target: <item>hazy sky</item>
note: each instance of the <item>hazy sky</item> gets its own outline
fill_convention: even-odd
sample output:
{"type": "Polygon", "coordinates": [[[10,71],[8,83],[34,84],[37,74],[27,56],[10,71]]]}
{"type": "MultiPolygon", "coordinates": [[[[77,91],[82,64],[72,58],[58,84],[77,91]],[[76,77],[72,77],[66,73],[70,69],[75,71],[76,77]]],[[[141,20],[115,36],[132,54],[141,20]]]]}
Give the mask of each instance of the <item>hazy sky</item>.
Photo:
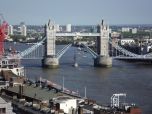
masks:
{"type": "Polygon", "coordinates": [[[43,24],[47,22],[49,18],[59,24],[69,24],[67,23],[75,24],[79,24],[83,25],[90,24],[96,24],[100,22],[102,18],[106,20],[109,24],[152,24],[152,0],[0,0],[0,13],[4,13],[3,14],[8,23],[13,24],[18,24],[22,21],[23,21],[27,24],[43,24]]]}

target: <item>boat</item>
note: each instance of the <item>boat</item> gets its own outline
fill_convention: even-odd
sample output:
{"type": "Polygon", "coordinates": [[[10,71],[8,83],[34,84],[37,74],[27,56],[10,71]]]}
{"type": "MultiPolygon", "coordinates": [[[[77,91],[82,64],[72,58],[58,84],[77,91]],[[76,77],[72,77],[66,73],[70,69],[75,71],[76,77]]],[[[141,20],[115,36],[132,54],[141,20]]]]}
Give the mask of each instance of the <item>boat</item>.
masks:
{"type": "Polygon", "coordinates": [[[75,50],[74,57],[74,65],[72,66],[77,67],[78,67],[77,59],[77,55],[75,50]]]}
{"type": "Polygon", "coordinates": [[[78,47],[77,50],[80,51],[82,50],[81,47],[78,47]]]}
{"type": "Polygon", "coordinates": [[[78,63],[75,62],[74,65],[74,67],[78,67],[78,63]]]}

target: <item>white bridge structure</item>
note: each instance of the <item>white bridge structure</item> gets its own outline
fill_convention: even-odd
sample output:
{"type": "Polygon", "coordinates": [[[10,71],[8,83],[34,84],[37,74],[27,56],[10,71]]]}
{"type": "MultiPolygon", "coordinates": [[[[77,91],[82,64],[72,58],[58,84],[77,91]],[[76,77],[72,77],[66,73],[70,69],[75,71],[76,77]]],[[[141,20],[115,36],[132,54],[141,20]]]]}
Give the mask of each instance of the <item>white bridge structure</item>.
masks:
{"type": "Polygon", "coordinates": [[[72,44],[69,44],[57,53],[55,52],[56,48],[55,41],[57,36],[58,37],[75,37],[79,36],[83,37],[87,36],[88,37],[97,37],[97,41],[96,43],[97,47],[97,51],[96,52],[94,51],[86,45],[83,45],[86,50],[91,54],[94,60],[94,65],[97,66],[111,66],[112,64],[112,58],[114,59],[131,60],[144,61],[148,61],[152,62],[152,53],[147,54],[143,55],[139,55],[131,52],[112,42],[112,40],[109,36],[109,26],[104,23],[104,20],[97,28],[97,33],[77,33],[79,32],[71,33],[56,33],[55,26],[55,24],[49,21],[49,22],[45,27],[45,35],[41,41],[35,44],[29,48],[21,52],[16,55],[15,56],[20,59],[42,59],[42,62],[44,66],[51,67],[51,68],[55,67],[55,68],[59,66],[59,60],[66,51],[70,48],[72,44]],[[121,55],[111,57],[109,54],[109,44],[111,44],[113,48],[121,53],[121,55]]]}

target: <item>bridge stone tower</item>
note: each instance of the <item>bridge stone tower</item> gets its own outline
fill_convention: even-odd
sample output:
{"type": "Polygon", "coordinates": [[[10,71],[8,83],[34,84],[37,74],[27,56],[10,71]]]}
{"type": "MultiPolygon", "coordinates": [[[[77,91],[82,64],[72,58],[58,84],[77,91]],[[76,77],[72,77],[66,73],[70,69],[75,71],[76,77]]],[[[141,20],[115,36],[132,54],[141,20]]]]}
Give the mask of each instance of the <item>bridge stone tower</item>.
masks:
{"type": "Polygon", "coordinates": [[[49,20],[48,24],[46,25],[45,26],[45,33],[46,37],[45,46],[45,52],[44,57],[42,61],[42,63],[44,67],[53,68],[57,68],[59,65],[59,61],[57,57],[56,56],[56,51],[55,53],[56,46],[55,48],[56,34],[56,28],[54,23],[49,20]]]}
{"type": "Polygon", "coordinates": [[[100,36],[97,37],[96,46],[97,44],[97,54],[98,54],[97,58],[94,59],[94,66],[101,67],[111,67],[112,65],[112,59],[113,58],[109,57],[109,42],[108,44],[109,40],[109,26],[104,23],[104,20],[102,20],[102,22],[99,26],[98,24],[97,31],[99,34],[100,32],[100,36]]]}

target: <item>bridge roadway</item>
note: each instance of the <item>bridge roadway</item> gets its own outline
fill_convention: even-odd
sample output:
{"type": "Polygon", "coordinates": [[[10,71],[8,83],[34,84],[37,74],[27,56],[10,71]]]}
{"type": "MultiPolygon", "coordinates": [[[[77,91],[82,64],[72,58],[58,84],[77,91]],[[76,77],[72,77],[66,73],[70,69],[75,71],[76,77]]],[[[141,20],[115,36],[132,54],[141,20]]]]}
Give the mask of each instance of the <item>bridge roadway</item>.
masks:
{"type": "Polygon", "coordinates": [[[85,33],[76,32],[72,33],[56,33],[56,36],[59,37],[66,37],[64,36],[71,37],[81,36],[84,37],[84,36],[93,37],[100,36],[100,33],[85,33]]]}

